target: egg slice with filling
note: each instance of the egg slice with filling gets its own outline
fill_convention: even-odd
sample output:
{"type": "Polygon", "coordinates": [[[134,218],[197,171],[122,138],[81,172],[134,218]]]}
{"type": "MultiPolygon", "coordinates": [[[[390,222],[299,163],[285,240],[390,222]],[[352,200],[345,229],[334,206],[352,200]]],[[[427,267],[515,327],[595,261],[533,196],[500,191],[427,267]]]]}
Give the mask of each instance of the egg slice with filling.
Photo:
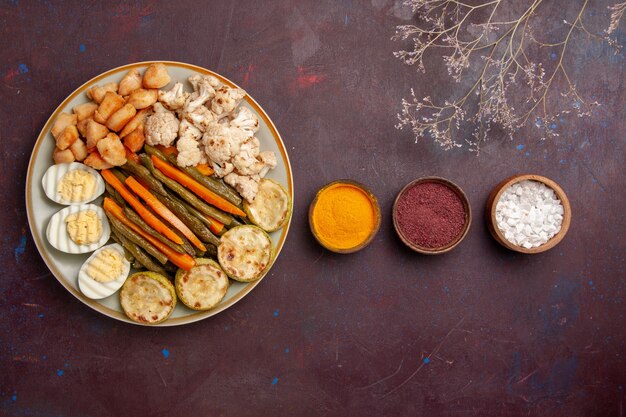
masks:
{"type": "Polygon", "coordinates": [[[78,206],[74,205],[65,208],[53,215],[48,224],[46,232],[47,239],[52,246],[60,251],[72,254],[79,254],[91,252],[103,246],[108,240],[110,236],[110,226],[103,209],[95,204],[87,204],[78,206]]]}
{"type": "Polygon", "coordinates": [[[104,181],[97,171],[81,163],[73,162],[53,165],[48,168],[42,179],[42,185],[45,193],[48,198],[57,203],[65,205],[76,205],[88,203],[94,200],[104,193],[105,187],[104,181]]]}
{"type": "Polygon", "coordinates": [[[118,244],[110,244],[95,251],[85,262],[79,271],[78,278],[78,285],[81,292],[86,296],[92,299],[100,299],[105,298],[113,294],[120,289],[128,277],[130,270],[130,263],[124,256],[124,249],[118,244]]]}

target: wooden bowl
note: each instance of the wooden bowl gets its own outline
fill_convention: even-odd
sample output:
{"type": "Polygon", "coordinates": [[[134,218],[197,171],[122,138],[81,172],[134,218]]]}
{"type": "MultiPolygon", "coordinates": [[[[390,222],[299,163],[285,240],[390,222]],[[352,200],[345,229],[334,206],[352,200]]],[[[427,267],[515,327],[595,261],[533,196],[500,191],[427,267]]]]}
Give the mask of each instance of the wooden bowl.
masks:
{"type": "Polygon", "coordinates": [[[509,249],[520,253],[529,254],[535,254],[547,251],[557,245],[565,236],[569,228],[571,220],[571,208],[570,203],[563,189],[554,181],[543,176],[531,174],[513,175],[497,185],[488,197],[486,208],[486,221],[489,229],[492,235],[500,244],[509,249]],[[496,205],[505,189],[516,183],[525,180],[531,180],[540,182],[553,190],[563,206],[564,211],[562,225],[560,231],[544,244],[538,247],[528,249],[516,245],[508,241],[497,226],[496,217],[496,205]]]}
{"type": "Polygon", "coordinates": [[[472,218],[471,207],[468,199],[466,195],[458,185],[444,178],[433,176],[428,177],[423,177],[410,182],[399,192],[394,202],[392,214],[394,228],[401,241],[412,250],[419,253],[429,255],[436,255],[445,253],[450,251],[460,244],[467,234],[471,224],[472,218]],[[465,223],[462,232],[455,240],[444,246],[436,248],[430,248],[417,245],[406,238],[403,234],[399,226],[396,215],[398,202],[401,195],[407,190],[417,184],[426,182],[443,184],[453,191],[461,199],[465,213],[465,223]]]}
{"type": "Polygon", "coordinates": [[[342,254],[347,254],[356,252],[366,247],[372,241],[379,230],[381,222],[381,210],[377,199],[370,189],[364,185],[355,181],[344,179],[340,179],[327,184],[319,190],[309,207],[308,220],[309,218],[309,225],[313,235],[319,244],[331,252],[342,254]],[[375,218],[375,224],[373,229],[369,236],[360,244],[354,247],[345,249],[337,248],[327,245],[319,236],[313,221],[313,212],[319,197],[324,191],[333,186],[339,184],[350,185],[362,191],[369,199],[374,210],[375,218]]]}

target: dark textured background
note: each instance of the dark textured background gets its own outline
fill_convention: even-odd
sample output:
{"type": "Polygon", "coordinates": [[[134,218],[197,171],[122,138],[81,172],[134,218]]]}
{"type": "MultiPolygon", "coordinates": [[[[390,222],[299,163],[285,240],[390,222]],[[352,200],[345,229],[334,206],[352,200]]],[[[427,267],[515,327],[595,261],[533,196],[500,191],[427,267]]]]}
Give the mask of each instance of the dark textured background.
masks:
{"type": "MultiPolygon", "coordinates": [[[[563,119],[557,127],[560,138],[540,142],[541,132],[533,127],[518,132],[513,140],[493,140],[478,157],[463,151],[445,152],[427,140],[414,145],[411,133],[393,129],[400,100],[412,85],[420,95],[451,85],[439,60],[428,61],[425,77],[391,57],[399,45],[389,40],[396,26],[412,17],[392,0],[352,1],[135,2],[102,8],[110,2],[87,1],[41,2],[13,0],[0,5],[0,180],[2,277],[0,283],[0,414],[10,416],[362,416],[366,415],[591,416],[623,416],[626,381],[624,198],[624,54],[615,55],[606,44],[578,36],[567,64],[582,93],[602,103],[591,117],[563,119]],[[201,322],[177,328],[143,328],[116,322],[89,309],[67,293],[48,271],[33,244],[25,215],[24,192],[27,163],[37,134],[54,108],[81,83],[108,69],[131,62],[156,59],[185,61],[215,70],[245,87],[275,121],[290,153],[295,182],[295,213],[286,246],[269,276],[249,296],[224,313],[201,322]],[[561,184],[571,199],[574,219],[568,237],[551,252],[526,257],[503,250],[489,235],[481,216],[488,193],[502,178],[526,171],[549,176],[561,184]],[[457,182],[468,194],[476,215],[468,237],[455,251],[439,257],[421,257],[404,248],[393,232],[389,213],[394,196],[406,182],[422,175],[440,175],[457,182]],[[306,218],[307,207],[318,187],[337,178],[351,178],[369,185],[379,197],[385,217],[378,238],[364,251],[347,257],[323,251],[310,235],[306,218]]],[[[585,17],[592,31],[601,32],[608,24],[607,1],[592,0],[585,17]]],[[[580,2],[559,0],[546,5],[557,23],[580,2]]]]}

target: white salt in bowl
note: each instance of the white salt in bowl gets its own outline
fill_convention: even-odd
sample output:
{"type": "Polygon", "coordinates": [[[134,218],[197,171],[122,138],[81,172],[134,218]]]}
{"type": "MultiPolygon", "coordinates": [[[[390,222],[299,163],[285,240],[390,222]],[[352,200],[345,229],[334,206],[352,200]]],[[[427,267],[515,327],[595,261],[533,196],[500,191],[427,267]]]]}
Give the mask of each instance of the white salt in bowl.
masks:
{"type": "Polygon", "coordinates": [[[521,175],[515,175],[506,179],[496,186],[489,196],[486,207],[486,219],[488,227],[492,235],[500,244],[508,249],[521,253],[528,254],[535,254],[544,252],[556,246],[566,235],[570,225],[571,219],[571,208],[570,203],[563,189],[554,181],[543,176],[532,174],[523,174],[521,175]],[[499,200],[505,190],[517,183],[526,180],[537,181],[552,189],[563,206],[563,218],[561,227],[558,233],[541,246],[530,248],[525,248],[507,240],[497,224],[496,217],[496,207],[499,200]]]}

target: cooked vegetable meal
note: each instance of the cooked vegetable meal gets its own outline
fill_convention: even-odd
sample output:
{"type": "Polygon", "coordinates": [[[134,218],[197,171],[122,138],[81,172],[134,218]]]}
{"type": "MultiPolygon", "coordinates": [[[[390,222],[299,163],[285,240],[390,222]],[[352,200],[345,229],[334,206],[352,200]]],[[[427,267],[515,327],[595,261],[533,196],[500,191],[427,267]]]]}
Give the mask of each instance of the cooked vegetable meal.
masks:
{"type": "Polygon", "coordinates": [[[167,88],[171,80],[165,64],[151,64],[142,75],[138,69],[131,69],[119,83],[95,85],[87,90],[88,102],[74,106],[72,114],[60,113],[50,130],[57,145],[52,156],[55,163],[45,174],[42,183],[47,196],[59,204],[87,203],[104,193],[101,205],[70,206],[53,216],[48,226],[47,237],[54,247],[69,253],[84,253],[96,250],[85,262],[78,275],[78,287],[87,297],[98,299],[110,296],[118,291],[122,309],[131,320],[144,324],[158,324],[170,317],[178,301],[192,310],[207,310],[217,307],[227,294],[231,279],[242,282],[257,281],[268,271],[273,259],[272,241],[268,234],[285,226],[291,217],[292,203],[283,185],[263,177],[278,164],[274,152],[261,150],[261,143],[255,135],[259,128],[259,120],[253,111],[243,105],[246,91],[225,85],[216,77],[200,74],[189,77],[190,91],[180,81],[167,88]],[[117,243],[102,248],[110,237],[117,243]]]}

